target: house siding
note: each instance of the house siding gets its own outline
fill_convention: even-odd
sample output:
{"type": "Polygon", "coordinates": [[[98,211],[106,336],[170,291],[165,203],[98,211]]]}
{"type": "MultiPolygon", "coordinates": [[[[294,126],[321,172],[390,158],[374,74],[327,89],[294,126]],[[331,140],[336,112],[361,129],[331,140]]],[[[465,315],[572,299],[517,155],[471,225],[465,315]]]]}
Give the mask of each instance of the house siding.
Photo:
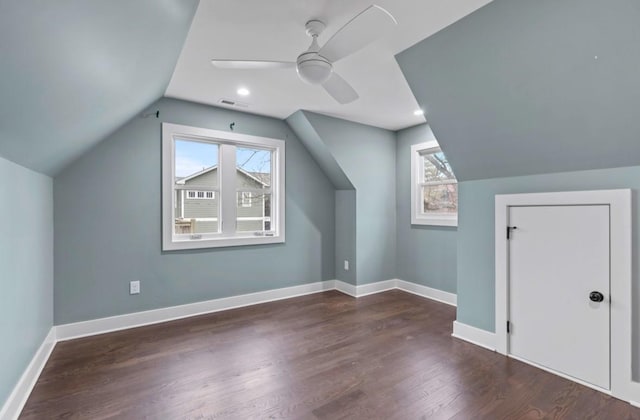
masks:
{"type": "MultiPolygon", "coordinates": [[[[177,191],[175,213],[177,218],[181,216],[185,219],[218,218],[219,206],[219,192],[217,191],[214,199],[188,198],[186,191],[193,190],[197,191],[201,188],[205,187],[209,188],[218,186],[218,169],[213,170],[188,180],[184,184],[187,188],[184,194],[184,213],[182,213],[182,195],[177,191]]],[[[236,180],[236,186],[238,190],[253,190],[252,195],[251,206],[247,207],[242,206],[242,197],[239,191],[237,195],[237,218],[263,217],[263,207],[264,199],[254,190],[263,188],[262,184],[238,170],[236,180]]],[[[218,221],[209,221],[195,220],[195,232],[201,233],[218,232],[218,221]]],[[[254,231],[263,229],[262,220],[238,220],[237,225],[237,231],[254,231]]]]}

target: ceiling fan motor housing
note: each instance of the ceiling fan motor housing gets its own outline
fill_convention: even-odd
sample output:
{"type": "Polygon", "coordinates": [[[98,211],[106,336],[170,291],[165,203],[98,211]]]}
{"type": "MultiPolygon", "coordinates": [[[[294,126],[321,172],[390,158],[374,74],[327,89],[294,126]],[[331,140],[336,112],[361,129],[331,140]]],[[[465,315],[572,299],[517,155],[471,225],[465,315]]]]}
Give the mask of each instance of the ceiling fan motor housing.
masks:
{"type": "Polygon", "coordinates": [[[333,68],[332,64],[325,58],[318,54],[319,48],[317,41],[318,36],[321,34],[325,27],[324,23],[318,20],[309,20],[305,26],[307,34],[312,37],[312,42],[308,50],[299,55],[296,61],[296,69],[299,76],[303,81],[313,85],[320,85],[327,81],[331,75],[333,68]]]}

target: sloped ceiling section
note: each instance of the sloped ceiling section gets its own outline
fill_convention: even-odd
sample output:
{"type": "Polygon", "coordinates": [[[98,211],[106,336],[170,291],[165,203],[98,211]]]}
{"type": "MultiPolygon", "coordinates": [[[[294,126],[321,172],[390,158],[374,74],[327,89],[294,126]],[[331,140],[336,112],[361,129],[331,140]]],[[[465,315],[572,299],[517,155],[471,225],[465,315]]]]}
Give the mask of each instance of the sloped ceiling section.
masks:
{"type": "Polygon", "coordinates": [[[49,175],[54,175],[64,166],[161,96],[166,89],[198,4],[198,0],[120,0],[98,1],[72,0],[50,1],[28,0],[0,0],[0,56],[2,60],[0,71],[0,155],[19,164],[49,175]]]}
{"type": "Polygon", "coordinates": [[[286,121],[289,126],[303,143],[327,176],[331,181],[334,187],[339,190],[353,190],[354,188],[352,184],[332,155],[327,144],[322,140],[315,129],[309,121],[309,117],[304,111],[300,110],[288,117],[286,121]]]}
{"type": "Polygon", "coordinates": [[[460,180],[465,180],[635,165],[640,164],[640,36],[640,3],[627,0],[495,0],[486,6],[396,56],[414,94],[425,111],[427,119],[460,180]]]}

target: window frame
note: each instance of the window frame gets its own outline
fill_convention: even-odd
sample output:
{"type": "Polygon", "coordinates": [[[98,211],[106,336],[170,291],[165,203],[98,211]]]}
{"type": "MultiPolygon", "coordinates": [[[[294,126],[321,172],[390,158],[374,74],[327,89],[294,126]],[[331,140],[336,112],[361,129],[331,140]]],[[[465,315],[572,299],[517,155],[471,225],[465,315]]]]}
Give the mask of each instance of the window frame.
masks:
{"type": "Polygon", "coordinates": [[[457,211],[455,214],[435,213],[426,215],[421,212],[422,190],[423,186],[427,184],[435,185],[454,184],[458,184],[457,180],[453,181],[435,182],[424,182],[420,172],[423,172],[422,159],[422,155],[443,152],[436,140],[412,145],[411,148],[411,225],[446,226],[457,227],[458,223],[458,216],[457,211]]]}
{"type": "Polygon", "coordinates": [[[285,181],[285,144],[283,140],[169,123],[162,123],[162,251],[168,251],[281,243],[285,243],[285,204],[286,200],[285,181]],[[183,235],[176,238],[174,222],[176,216],[174,212],[175,202],[174,176],[175,172],[175,139],[199,141],[219,145],[219,185],[215,189],[219,194],[218,218],[220,222],[219,233],[195,234],[188,238],[183,235]],[[247,147],[270,150],[272,152],[271,181],[270,193],[272,206],[270,220],[274,232],[267,234],[263,231],[236,232],[237,202],[235,147],[247,147]],[[233,170],[224,170],[232,162],[233,170]],[[228,182],[233,179],[231,186],[228,182]]]}

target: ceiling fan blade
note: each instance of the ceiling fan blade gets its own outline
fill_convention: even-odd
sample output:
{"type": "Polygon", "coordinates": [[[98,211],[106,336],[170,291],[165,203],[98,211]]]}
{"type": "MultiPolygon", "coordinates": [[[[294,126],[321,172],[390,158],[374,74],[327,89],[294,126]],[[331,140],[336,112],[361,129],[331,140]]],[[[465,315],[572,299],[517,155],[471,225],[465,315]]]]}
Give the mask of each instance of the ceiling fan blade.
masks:
{"type": "Polygon", "coordinates": [[[247,70],[261,69],[290,68],[295,69],[297,63],[293,62],[270,61],[254,60],[228,60],[224,59],[220,60],[212,59],[210,63],[216,67],[224,69],[247,70]]]}
{"type": "Polygon", "coordinates": [[[372,5],[353,18],[330,38],[323,47],[319,50],[319,54],[326,58],[331,62],[339,60],[359,50],[375,40],[384,34],[385,30],[397,25],[395,18],[386,10],[376,5],[372,5]]]}
{"type": "Polygon", "coordinates": [[[335,100],[341,104],[348,104],[360,98],[358,94],[349,83],[337,74],[333,72],[327,81],[322,84],[322,86],[335,100]]]}

